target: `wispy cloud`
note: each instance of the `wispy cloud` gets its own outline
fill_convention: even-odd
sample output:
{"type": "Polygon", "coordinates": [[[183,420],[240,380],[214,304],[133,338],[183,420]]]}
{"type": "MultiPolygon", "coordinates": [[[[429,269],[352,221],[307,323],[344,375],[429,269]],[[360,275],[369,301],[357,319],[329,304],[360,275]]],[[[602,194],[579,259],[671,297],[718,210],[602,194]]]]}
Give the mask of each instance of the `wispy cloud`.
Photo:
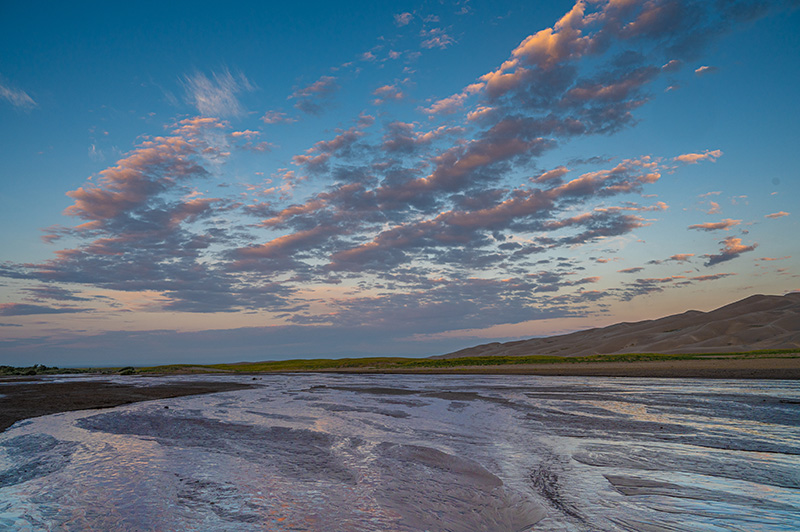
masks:
{"type": "Polygon", "coordinates": [[[0,98],[6,101],[16,108],[18,109],[29,110],[38,106],[38,105],[25,91],[13,87],[7,84],[0,78],[0,98]]]}
{"type": "Polygon", "coordinates": [[[237,94],[254,90],[253,86],[241,72],[235,76],[226,69],[220,72],[212,73],[210,77],[200,72],[183,77],[183,82],[188,102],[195,107],[203,116],[221,118],[236,116],[241,116],[246,112],[244,106],[240,103],[237,94]]]}

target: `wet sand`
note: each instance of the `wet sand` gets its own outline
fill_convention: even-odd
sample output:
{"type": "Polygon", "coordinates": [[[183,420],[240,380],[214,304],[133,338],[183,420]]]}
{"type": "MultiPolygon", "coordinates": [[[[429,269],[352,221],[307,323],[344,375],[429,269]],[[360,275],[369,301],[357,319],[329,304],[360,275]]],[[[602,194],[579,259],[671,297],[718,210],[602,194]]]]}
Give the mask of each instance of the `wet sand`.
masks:
{"type": "Polygon", "coordinates": [[[40,382],[31,379],[23,383],[0,387],[0,431],[4,430],[18,421],[29,418],[69,411],[105,408],[143,401],[183,396],[228,391],[249,388],[249,385],[231,382],[199,382],[167,384],[159,384],[141,387],[104,382],[62,382],[58,383],[40,382]]]}

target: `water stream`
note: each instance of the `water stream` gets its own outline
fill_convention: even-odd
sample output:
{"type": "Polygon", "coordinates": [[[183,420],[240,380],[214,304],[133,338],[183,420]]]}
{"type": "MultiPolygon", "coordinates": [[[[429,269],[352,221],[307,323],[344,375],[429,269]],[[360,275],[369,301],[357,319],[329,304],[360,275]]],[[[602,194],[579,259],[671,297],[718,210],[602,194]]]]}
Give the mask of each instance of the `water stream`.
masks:
{"type": "MultiPolygon", "coordinates": [[[[110,409],[64,413],[20,422],[0,435],[0,531],[282,531],[733,531],[800,531],[800,384],[788,381],[735,381],[509,376],[302,375],[264,375],[248,390],[146,402],[110,409]]],[[[116,377],[116,381],[142,385],[219,376],[158,378],[116,377]]],[[[223,377],[251,382],[252,377],[223,377]]]]}

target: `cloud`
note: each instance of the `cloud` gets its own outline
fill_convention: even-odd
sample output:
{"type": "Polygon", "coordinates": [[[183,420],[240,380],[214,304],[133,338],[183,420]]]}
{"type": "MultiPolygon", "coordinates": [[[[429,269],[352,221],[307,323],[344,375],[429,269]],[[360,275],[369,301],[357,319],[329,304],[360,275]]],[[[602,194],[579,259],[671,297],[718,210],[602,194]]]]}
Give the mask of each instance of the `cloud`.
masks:
{"type": "Polygon", "coordinates": [[[200,72],[182,78],[188,102],[197,108],[200,114],[209,117],[222,117],[241,116],[245,114],[246,110],[236,97],[239,93],[252,91],[254,88],[244,75],[240,73],[235,76],[228,70],[223,70],[222,72],[212,73],[211,78],[200,72]]]}
{"type": "Polygon", "coordinates": [[[455,113],[459,111],[468,96],[466,93],[460,93],[437,101],[429,107],[422,110],[427,114],[432,115],[446,115],[455,113]]]}
{"type": "Polygon", "coordinates": [[[685,276],[675,275],[662,278],[640,278],[630,283],[625,283],[619,291],[619,298],[623,301],[629,301],[639,296],[662,292],[671,285],[675,285],[676,281],[686,280],[685,276]]]}
{"type": "Polygon", "coordinates": [[[147,204],[150,199],[175,186],[179,181],[208,176],[208,171],[192,158],[199,156],[197,144],[180,136],[160,137],[145,142],[137,149],[126,157],[118,161],[116,165],[100,172],[97,185],[88,185],[67,193],[76,202],[65,210],[65,214],[97,222],[112,220],[147,204]]]}
{"type": "Polygon", "coordinates": [[[790,215],[790,213],[784,211],[780,211],[778,212],[777,212],[765,215],[764,217],[770,219],[774,219],[790,215]]]}
{"type": "Polygon", "coordinates": [[[716,202],[711,201],[710,203],[709,201],[710,207],[706,212],[706,214],[717,214],[721,212],[721,210],[720,205],[716,202]]]}
{"type": "Polygon", "coordinates": [[[637,273],[644,270],[644,268],[642,267],[634,267],[630,268],[618,270],[618,273],[637,273]]]}
{"type": "Polygon", "coordinates": [[[293,118],[287,116],[285,112],[270,110],[265,113],[261,120],[267,124],[292,123],[297,122],[297,120],[293,118]]]}
{"type": "Polygon", "coordinates": [[[413,18],[413,14],[408,12],[404,12],[399,14],[395,14],[394,17],[395,24],[399,27],[401,27],[409,24],[413,18]]]}
{"type": "Polygon", "coordinates": [[[696,224],[688,226],[688,229],[700,230],[705,231],[727,230],[740,224],[741,220],[728,219],[724,219],[719,222],[708,222],[700,224],[696,224]]]}
{"type": "Polygon", "coordinates": [[[305,87],[295,90],[289,97],[289,99],[297,99],[294,107],[308,114],[319,115],[324,111],[323,105],[328,103],[332,96],[339,88],[335,77],[331,76],[323,76],[315,82],[305,87]]]}
{"type": "Polygon", "coordinates": [[[720,254],[714,254],[704,255],[708,260],[705,264],[705,266],[712,266],[719,263],[728,261],[738,257],[743,253],[752,251],[759,245],[755,243],[749,246],[742,244],[742,238],[728,237],[719,243],[724,245],[722,249],[720,249],[720,254]]]}
{"type": "Polygon", "coordinates": [[[29,110],[39,106],[24,90],[14,88],[3,83],[1,78],[0,80],[0,98],[8,102],[14,107],[18,109],[29,110]]]}
{"type": "Polygon", "coordinates": [[[420,147],[426,147],[430,145],[434,142],[443,138],[456,136],[464,133],[465,129],[458,126],[451,127],[445,126],[441,126],[435,129],[427,131],[416,131],[417,124],[394,121],[386,125],[383,138],[382,149],[393,154],[398,153],[415,154],[420,147]]]}
{"type": "Polygon", "coordinates": [[[719,279],[736,275],[735,273],[718,273],[720,274],[705,275],[692,277],[688,278],[693,281],[703,282],[708,281],[718,280],[719,279]]]}
{"type": "Polygon", "coordinates": [[[544,172],[536,176],[531,178],[531,181],[538,183],[559,180],[570,171],[566,166],[559,166],[552,170],[544,172]]]}
{"type": "Polygon", "coordinates": [[[667,259],[665,260],[669,261],[672,261],[682,263],[687,262],[695,255],[691,253],[684,253],[682,254],[676,254],[671,256],[667,259]]]}
{"type": "Polygon", "coordinates": [[[326,170],[328,161],[335,155],[342,155],[348,153],[359,138],[363,137],[364,133],[359,128],[354,126],[344,131],[339,131],[337,135],[331,140],[317,142],[302,155],[296,155],[292,157],[292,162],[297,165],[305,167],[309,171],[314,172],[318,172],[326,170]]]}
{"type": "Polygon", "coordinates": [[[706,75],[715,73],[719,71],[720,70],[716,67],[712,66],[700,66],[694,71],[697,76],[704,76],[706,75]]]}
{"type": "Polygon", "coordinates": [[[386,101],[395,100],[401,100],[404,96],[403,92],[394,85],[384,85],[374,90],[372,94],[377,97],[373,101],[373,105],[380,105],[386,101]]]}
{"type": "MultiPolygon", "coordinates": [[[[496,323],[580,314],[575,305],[595,305],[601,298],[652,292],[693,280],[680,277],[641,279],[617,289],[582,290],[600,280],[581,271],[588,266],[556,254],[592,243],[636,240],[638,230],[657,221],[667,204],[640,198],[647,189],[683,163],[712,162],[723,154],[719,149],[667,158],[648,156],[620,160],[607,156],[561,162],[545,155],[575,139],[610,134],[636,123],[638,109],[660,93],[651,86],[681,63],[697,64],[696,53],[738,17],[701,2],[578,2],[552,26],[523,38],[504,61],[445,98],[426,101],[425,123],[397,120],[381,112],[379,121],[364,114],[356,123],[308,140],[308,150],[295,152],[293,170],[282,168],[248,186],[221,181],[223,165],[237,149],[268,150],[255,128],[232,131],[229,124],[209,116],[183,120],[162,136],[147,139],[68,195],[73,201],[65,213],[76,218],[75,228],[50,227],[45,238],[77,242],[40,264],[0,264],[0,275],[54,285],[60,282],[153,295],[152,309],[195,312],[272,311],[282,323],[305,324],[291,333],[339,336],[324,327],[360,332],[375,324],[376,338],[396,337],[392,327],[408,319],[408,330],[436,333],[458,326],[486,327],[486,316],[496,323]],[[320,295],[335,286],[337,296],[320,295]]],[[[187,93],[200,110],[201,101],[218,116],[244,113],[239,97],[253,86],[244,78],[225,72],[186,78],[187,93]]],[[[337,77],[323,76],[310,85],[297,87],[288,99],[304,113],[321,114],[339,89],[337,77]]],[[[402,99],[407,81],[398,79],[377,88],[362,104],[402,99]]],[[[426,29],[410,36],[433,48],[453,45],[449,27],[426,29]]],[[[267,124],[294,122],[283,111],[271,110],[261,118],[267,124]]],[[[54,300],[71,294],[40,289],[25,295],[54,300]]],[[[741,253],[749,247],[732,241],[719,255],[741,253]]],[[[408,25],[416,15],[399,13],[398,26],[408,25]]],[[[680,262],[692,254],[677,254],[666,260],[680,262]]],[[[709,263],[728,259],[705,255],[709,263]]]]}
{"type": "Polygon", "coordinates": [[[702,154],[698,153],[691,153],[680,155],[674,158],[674,160],[680,162],[688,164],[697,164],[698,162],[705,161],[715,162],[717,158],[721,157],[724,153],[720,150],[705,150],[702,154]]]}
{"type": "Polygon", "coordinates": [[[76,296],[72,290],[69,290],[55,286],[47,285],[42,285],[42,286],[22,288],[21,290],[30,294],[36,300],[48,299],[60,301],[87,301],[90,299],[84,297],[76,296]]]}
{"type": "Polygon", "coordinates": [[[426,49],[437,48],[444,49],[454,43],[455,39],[446,33],[444,29],[440,28],[434,28],[427,30],[425,29],[421,30],[420,35],[422,38],[421,47],[426,49]]]}
{"type": "Polygon", "coordinates": [[[51,307],[42,305],[38,305],[17,303],[9,303],[5,304],[0,304],[0,316],[21,316],[43,314],[54,314],[77,313],[90,311],[90,309],[71,307],[51,307]]]}
{"type": "MultiPolygon", "coordinates": [[[[655,169],[648,163],[637,160],[627,160],[610,171],[601,171],[585,174],[567,183],[547,190],[535,189],[513,191],[507,199],[473,210],[448,210],[430,219],[402,224],[381,232],[370,242],[332,254],[330,267],[335,270],[358,271],[364,269],[381,268],[409,262],[415,253],[430,254],[437,248],[469,246],[475,250],[490,243],[485,232],[511,229],[527,231],[554,231],[566,228],[572,229],[574,233],[549,242],[551,246],[576,245],[626,233],[647,224],[641,217],[622,213],[622,209],[604,209],[566,218],[550,219],[558,210],[559,202],[570,203],[580,198],[619,194],[639,189],[642,182],[652,182],[655,169]]],[[[441,185],[447,187],[452,174],[448,172],[441,176],[430,175],[419,187],[435,187],[439,179],[444,181],[441,185]]],[[[447,255],[439,253],[440,261],[448,261],[447,255]]]]}
{"type": "MultiPolygon", "coordinates": [[[[237,204],[228,200],[187,193],[187,187],[212,175],[208,169],[227,156],[226,143],[233,136],[225,133],[226,123],[207,117],[195,117],[173,125],[172,135],[147,139],[112,166],[102,171],[86,185],[68,193],[75,202],[65,210],[65,214],[79,218],[85,223],[60,231],[81,241],[78,247],[56,251],[55,258],[40,264],[13,265],[1,274],[22,279],[82,284],[113,290],[136,292],[143,290],[161,292],[160,308],[197,312],[227,311],[257,305],[284,306],[283,296],[291,291],[288,287],[272,286],[269,293],[259,291],[251,284],[244,293],[238,293],[238,281],[213,261],[207,261],[209,249],[214,244],[229,244],[235,234],[210,221],[215,216],[237,208],[237,204]]],[[[64,298],[67,293],[38,289],[31,292],[37,297],[64,298]]]]}

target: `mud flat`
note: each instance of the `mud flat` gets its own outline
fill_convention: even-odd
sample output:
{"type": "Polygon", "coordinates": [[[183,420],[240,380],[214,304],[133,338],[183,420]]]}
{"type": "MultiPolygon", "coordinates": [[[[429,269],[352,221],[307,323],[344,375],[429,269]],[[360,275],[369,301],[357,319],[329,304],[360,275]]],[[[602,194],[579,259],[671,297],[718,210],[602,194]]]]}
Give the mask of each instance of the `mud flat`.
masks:
{"type": "Polygon", "coordinates": [[[113,407],[143,401],[236,390],[248,388],[247,384],[228,382],[186,382],[138,386],[108,382],[88,381],[64,382],[45,382],[33,379],[21,382],[15,379],[0,380],[7,385],[0,386],[0,431],[5,430],[16,422],[24,419],[62,412],[113,407]]]}

